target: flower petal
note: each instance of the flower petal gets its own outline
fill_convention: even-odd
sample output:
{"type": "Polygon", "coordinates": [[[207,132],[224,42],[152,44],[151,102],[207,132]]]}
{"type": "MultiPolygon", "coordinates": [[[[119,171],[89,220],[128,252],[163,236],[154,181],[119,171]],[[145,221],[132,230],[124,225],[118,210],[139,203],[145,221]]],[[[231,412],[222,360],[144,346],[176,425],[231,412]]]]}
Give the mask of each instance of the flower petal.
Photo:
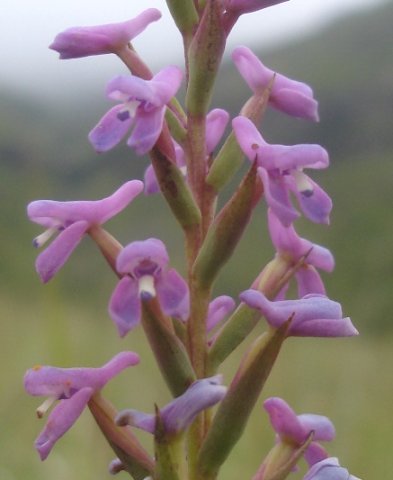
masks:
{"type": "Polygon", "coordinates": [[[111,53],[125,46],[131,40],[144,30],[151,22],[158,20],[161,16],[160,10],[151,8],[144,11],[136,17],[125,22],[115,23],[97,26],[74,27],[66,30],[58,34],[49,48],[58,52],[61,59],[65,59],[78,58],[93,55],[97,55],[111,53]]]}
{"type": "Polygon", "coordinates": [[[141,109],[137,111],[136,123],[131,135],[127,141],[127,145],[135,150],[138,155],[143,155],[149,152],[153,148],[161,133],[165,114],[165,105],[164,107],[155,109],[147,112],[141,109]]]}
{"type": "Polygon", "coordinates": [[[80,242],[89,226],[89,224],[85,221],[79,221],[74,223],[60,233],[52,242],[36,259],[36,269],[43,283],[47,283],[65,263],[73,251],[80,242]]]}
{"type": "Polygon", "coordinates": [[[86,387],[79,391],[69,399],[61,400],[48,417],[47,423],[44,429],[35,441],[35,446],[40,456],[41,460],[45,460],[49,454],[57,440],[63,436],[75,422],[79,417],[93,394],[93,389],[86,387]]]}
{"type": "Polygon", "coordinates": [[[278,397],[271,397],[264,402],[264,407],[269,415],[270,421],[276,433],[285,440],[286,438],[289,441],[293,440],[300,445],[307,437],[307,433],[302,426],[295,413],[285,401],[278,397]]]}
{"type": "Polygon", "coordinates": [[[208,332],[210,331],[228,315],[235,307],[235,301],[231,297],[226,295],[222,295],[214,299],[209,305],[206,323],[206,327],[208,332]]]}
{"type": "Polygon", "coordinates": [[[117,116],[124,108],[123,104],[112,107],[106,114],[105,114],[94,128],[89,133],[88,138],[94,149],[99,153],[108,151],[118,144],[126,134],[133,124],[135,119],[131,116],[129,119],[121,120],[117,116]]]}
{"type": "Polygon", "coordinates": [[[183,278],[179,275],[175,269],[170,269],[168,272],[163,272],[156,282],[156,288],[160,304],[163,310],[166,315],[176,317],[184,321],[189,317],[189,292],[187,284],[183,278]]]}
{"type": "Polygon", "coordinates": [[[116,325],[120,336],[123,337],[126,333],[132,329],[140,322],[141,314],[141,306],[138,294],[138,286],[136,281],[127,276],[125,276],[120,280],[115,289],[110,300],[109,307],[109,314],[116,325]]]}

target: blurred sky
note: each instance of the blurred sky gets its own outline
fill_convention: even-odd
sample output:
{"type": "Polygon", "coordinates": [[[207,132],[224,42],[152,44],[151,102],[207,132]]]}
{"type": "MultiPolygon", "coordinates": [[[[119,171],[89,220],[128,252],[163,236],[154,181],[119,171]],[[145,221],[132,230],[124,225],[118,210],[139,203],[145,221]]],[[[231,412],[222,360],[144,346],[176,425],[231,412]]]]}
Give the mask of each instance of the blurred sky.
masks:
{"type": "MultiPolygon", "coordinates": [[[[159,8],[163,13],[163,18],[151,26],[133,42],[136,48],[152,67],[156,69],[165,64],[178,62],[181,55],[181,40],[169,16],[165,0],[69,0],[62,2],[54,0],[13,0],[1,3],[0,12],[0,59],[1,63],[0,86],[12,86],[13,90],[33,93],[43,98],[53,98],[73,89],[77,86],[104,85],[109,77],[121,72],[118,60],[112,56],[59,62],[56,53],[47,48],[57,33],[71,26],[92,25],[121,21],[133,17],[145,8],[152,7],[159,8]]],[[[249,46],[268,47],[321,28],[337,16],[371,7],[383,2],[383,0],[291,0],[280,5],[242,16],[232,32],[228,42],[229,52],[234,45],[245,44],[249,46]]]]}

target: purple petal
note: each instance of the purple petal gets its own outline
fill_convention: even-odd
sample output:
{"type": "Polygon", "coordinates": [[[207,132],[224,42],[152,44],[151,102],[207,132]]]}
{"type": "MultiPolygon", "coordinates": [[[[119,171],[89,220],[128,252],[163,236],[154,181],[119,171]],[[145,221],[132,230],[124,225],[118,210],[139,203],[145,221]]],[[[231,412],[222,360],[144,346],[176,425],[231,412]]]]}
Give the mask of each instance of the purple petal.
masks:
{"type": "Polygon", "coordinates": [[[141,306],[138,294],[138,286],[136,281],[125,275],[118,283],[111,297],[109,305],[109,314],[116,325],[120,336],[122,337],[129,331],[139,324],[141,316],[141,306]]]}
{"type": "Polygon", "coordinates": [[[157,179],[154,169],[152,165],[149,165],[145,171],[144,177],[145,193],[147,195],[155,194],[159,192],[160,188],[157,179]]]}
{"type": "Polygon", "coordinates": [[[305,195],[292,185],[291,190],[295,193],[302,210],[307,218],[314,222],[319,223],[329,224],[329,216],[332,209],[332,200],[315,182],[308,177],[308,181],[312,186],[312,195],[305,195]]]}
{"type": "Polygon", "coordinates": [[[276,109],[296,118],[305,118],[317,122],[319,121],[318,107],[318,103],[312,96],[312,91],[310,95],[304,93],[299,89],[296,90],[288,88],[281,88],[277,94],[277,95],[271,97],[270,103],[276,109]]]}
{"type": "Polygon", "coordinates": [[[261,145],[258,149],[258,164],[268,170],[277,169],[281,171],[310,167],[317,169],[327,168],[329,161],[328,153],[324,148],[316,144],[299,144],[291,146],[283,145],[269,145],[261,145]]]}
{"type": "Polygon", "coordinates": [[[209,156],[213,152],[223,136],[224,132],[229,120],[229,114],[225,110],[216,108],[218,109],[214,109],[207,114],[206,121],[206,151],[209,156]]]}
{"type": "Polygon", "coordinates": [[[88,386],[95,391],[101,390],[107,382],[127,367],[135,365],[139,363],[139,357],[136,353],[127,351],[119,353],[104,365],[98,368],[61,368],[49,366],[37,366],[27,371],[24,377],[24,388],[30,395],[37,396],[45,396],[59,398],[68,398],[74,395],[78,391],[88,386]]]}
{"type": "Polygon", "coordinates": [[[158,9],[151,8],[144,11],[135,18],[125,22],[97,26],[75,27],[66,30],[57,35],[54,42],[48,47],[60,53],[60,59],[78,58],[93,55],[105,54],[115,52],[123,47],[140,33],[152,22],[157,20],[162,16],[158,9]]]}
{"type": "Polygon", "coordinates": [[[306,320],[299,322],[294,321],[290,328],[290,335],[294,336],[311,337],[344,337],[355,336],[359,334],[357,330],[353,325],[349,317],[343,318],[318,318],[306,320]]]}
{"type": "Polygon", "coordinates": [[[264,403],[264,407],[269,415],[271,424],[278,435],[284,439],[295,441],[296,443],[300,444],[307,438],[307,433],[302,426],[294,412],[285,401],[277,397],[268,398],[264,403]]]}
{"type": "Polygon", "coordinates": [[[328,453],[319,443],[312,441],[306,450],[304,454],[304,457],[310,467],[316,463],[328,458],[328,453]]]}
{"type": "Polygon", "coordinates": [[[332,441],[335,437],[335,428],[333,424],[328,417],[320,415],[312,414],[302,414],[297,417],[300,423],[306,432],[314,431],[313,440],[318,441],[332,441]]]}
{"type": "Polygon", "coordinates": [[[136,122],[131,135],[127,142],[127,145],[135,150],[138,155],[143,155],[149,152],[153,148],[159,137],[162,130],[165,113],[165,107],[157,108],[148,112],[140,109],[137,112],[136,122]]]}
{"type": "Polygon", "coordinates": [[[184,321],[189,317],[189,293],[188,286],[184,279],[177,273],[175,269],[170,269],[168,272],[162,273],[155,283],[160,304],[163,310],[166,315],[176,317],[184,321]]]}
{"type": "Polygon", "coordinates": [[[43,283],[47,283],[66,262],[73,251],[80,242],[89,226],[87,222],[83,221],[79,221],[74,223],[60,233],[52,242],[36,259],[36,269],[43,283]]]}
{"type": "Polygon", "coordinates": [[[262,181],[264,189],[264,194],[268,205],[284,226],[288,226],[300,216],[296,209],[291,205],[287,186],[282,177],[273,178],[265,169],[258,167],[258,174],[262,181]]]}
{"type": "Polygon", "coordinates": [[[314,464],[310,469],[305,476],[303,480],[360,480],[360,479],[349,474],[348,470],[340,466],[337,458],[333,457],[329,457],[319,462],[314,464]]]}
{"type": "Polygon", "coordinates": [[[139,77],[132,75],[120,75],[111,79],[106,86],[106,94],[108,98],[123,102],[127,102],[131,100],[136,100],[142,104],[146,103],[154,107],[161,107],[162,105],[151,86],[151,81],[145,80],[139,77]]]}
{"type": "Polygon", "coordinates": [[[175,95],[180,87],[183,77],[183,73],[179,67],[173,66],[168,66],[159,71],[151,80],[151,87],[159,101],[159,105],[163,106],[169,102],[175,95]]]}
{"type": "Polygon", "coordinates": [[[232,120],[232,126],[238,143],[243,152],[248,158],[252,162],[254,162],[258,155],[258,151],[260,146],[267,144],[253,123],[247,118],[242,116],[238,116],[232,120]]]}
{"type": "Polygon", "coordinates": [[[123,103],[112,108],[103,116],[99,122],[91,131],[88,136],[88,138],[94,149],[99,153],[108,151],[118,144],[126,134],[133,124],[135,119],[131,117],[129,119],[121,120],[119,119],[118,115],[124,108],[123,103]]]}
{"type": "Polygon", "coordinates": [[[168,254],[165,245],[161,240],[154,238],[150,238],[143,241],[136,241],[129,244],[121,251],[117,258],[116,265],[117,271],[122,274],[129,273],[135,275],[144,275],[148,274],[153,275],[157,270],[159,271],[166,268],[169,262],[168,254]]]}
{"type": "Polygon", "coordinates": [[[214,299],[209,305],[206,323],[206,327],[208,332],[210,331],[228,315],[235,307],[235,301],[229,296],[223,295],[214,299]]]}
{"type": "Polygon", "coordinates": [[[297,282],[298,290],[298,297],[301,298],[309,294],[317,294],[326,295],[326,290],[322,280],[319,274],[315,268],[311,265],[304,265],[295,273],[295,277],[297,282]]]}
{"type": "Polygon", "coordinates": [[[78,221],[87,221],[89,225],[96,224],[102,224],[125,208],[143,189],[143,183],[138,180],[131,180],[124,184],[111,195],[103,199],[94,201],[62,201],[42,200],[31,202],[27,208],[28,217],[34,222],[46,226],[60,226],[67,227],[71,224],[78,221]]]}
{"type": "Polygon", "coordinates": [[[79,417],[93,394],[93,389],[86,387],[76,393],[72,398],[60,401],[58,405],[53,410],[49,416],[45,428],[38,437],[35,442],[35,446],[40,456],[41,460],[45,460],[49,454],[57,440],[63,436],[75,422],[79,417]]]}

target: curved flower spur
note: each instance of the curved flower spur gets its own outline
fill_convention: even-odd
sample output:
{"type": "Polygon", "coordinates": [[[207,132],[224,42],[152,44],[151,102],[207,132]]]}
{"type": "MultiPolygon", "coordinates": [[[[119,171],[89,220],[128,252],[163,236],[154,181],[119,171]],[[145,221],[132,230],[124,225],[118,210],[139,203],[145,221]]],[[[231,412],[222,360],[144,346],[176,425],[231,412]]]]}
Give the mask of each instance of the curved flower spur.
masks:
{"type": "Polygon", "coordinates": [[[41,279],[45,283],[49,281],[65,263],[90,227],[97,225],[101,225],[121,211],[143,190],[143,183],[138,180],[131,180],[123,185],[110,196],[98,201],[67,201],[63,202],[50,200],[40,200],[31,202],[27,208],[27,213],[30,220],[46,228],[45,232],[35,238],[32,244],[37,248],[42,247],[55,233],[59,234],[48,247],[36,259],[36,269],[41,279]]]}
{"type": "Polygon", "coordinates": [[[120,336],[123,336],[140,322],[141,314],[141,302],[157,296],[163,311],[166,315],[173,316],[185,320],[189,313],[189,293],[187,284],[175,269],[168,269],[169,257],[163,242],[159,239],[151,238],[146,240],[133,242],[126,246],[117,257],[116,266],[118,273],[124,275],[113,292],[109,305],[109,312],[118,329],[120,336]]]}
{"type": "Polygon", "coordinates": [[[46,426],[35,441],[35,446],[42,460],[46,459],[58,439],[63,436],[79,417],[94,393],[99,391],[114,377],[126,368],[139,363],[139,356],[133,352],[121,352],[100,368],[60,368],[49,366],[36,366],[26,372],[24,379],[24,388],[30,395],[48,397],[37,410],[37,416],[41,419],[54,402],[59,401],[49,416],[46,426]]]}
{"type": "Polygon", "coordinates": [[[143,10],[137,17],[124,22],[95,26],[74,27],[66,30],[58,34],[49,48],[56,51],[60,54],[60,59],[68,59],[112,53],[118,53],[124,48],[151,23],[161,18],[161,12],[154,8],[143,10]]]}

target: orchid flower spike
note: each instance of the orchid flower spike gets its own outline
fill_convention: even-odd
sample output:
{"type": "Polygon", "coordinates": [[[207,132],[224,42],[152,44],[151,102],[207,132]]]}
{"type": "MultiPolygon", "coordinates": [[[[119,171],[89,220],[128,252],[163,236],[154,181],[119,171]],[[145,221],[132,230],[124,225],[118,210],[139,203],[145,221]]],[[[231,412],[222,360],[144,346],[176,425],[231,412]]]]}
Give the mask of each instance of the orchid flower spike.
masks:
{"type": "Polygon", "coordinates": [[[44,415],[54,402],[60,400],[49,416],[46,426],[35,441],[35,446],[42,460],[46,459],[58,439],[63,436],[79,417],[94,393],[101,390],[106,383],[126,368],[139,363],[139,356],[133,352],[121,352],[100,368],[60,368],[49,366],[36,366],[26,372],[24,379],[24,388],[30,395],[48,397],[37,410],[37,415],[40,419],[44,415]]]}
{"type": "Polygon", "coordinates": [[[298,211],[292,206],[290,199],[290,191],[294,194],[306,217],[317,223],[329,223],[329,215],[332,208],[332,202],[329,196],[309,177],[303,172],[303,168],[322,169],[327,168],[329,161],[328,153],[321,146],[314,144],[301,144],[292,146],[278,145],[270,145],[263,138],[253,123],[247,117],[239,116],[234,119],[232,123],[237,140],[242,150],[251,162],[257,161],[258,167],[258,173],[263,183],[266,202],[275,214],[285,226],[289,226],[299,215],[298,211]]]}
{"type": "Polygon", "coordinates": [[[89,140],[97,152],[105,152],[116,146],[131,128],[132,132],[126,144],[135,150],[138,155],[143,155],[153,148],[161,132],[163,125],[166,105],[176,93],[180,86],[183,74],[179,67],[169,66],[160,71],[150,80],[145,80],[132,75],[117,76],[108,83],[106,92],[109,99],[121,102],[107,112],[89,134],[89,140]]]}
{"type": "Polygon", "coordinates": [[[292,224],[291,226],[285,227],[270,208],[268,211],[268,226],[271,238],[278,255],[288,261],[291,265],[295,265],[304,257],[304,262],[296,272],[295,276],[298,288],[298,294],[299,298],[311,293],[321,294],[325,295],[326,291],[322,280],[317,270],[319,268],[330,273],[334,267],[334,258],[330,251],[326,248],[311,242],[298,236],[292,224]]]}
{"type": "Polygon", "coordinates": [[[329,457],[314,464],[312,466],[305,476],[304,476],[303,480],[361,480],[361,479],[350,474],[346,468],[341,467],[337,458],[333,457],[329,457]]]}
{"type": "MultiPolygon", "coordinates": [[[[185,431],[201,411],[213,406],[217,403],[222,400],[228,388],[222,385],[222,375],[215,375],[215,376],[198,380],[192,383],[185,393],[178,397],[158,411],[166,433],[175,435],[185,431]]],[[[118,425],[131,425],[154,434],[156,425],[156,415],[148,414],[134,410],[124,410],[118,414],[115,421],[118,425]]]]}
{"type": "Polygon", "coordinates": [[[289,329],[288,336],[317,337],[342,337],[358,335],[358,332],[352,323],[349,317],[343,318],[340,304],[331,300],[327,296],[316,294],[310,294],[298,300],[288,300],[270,301],[265,297],[263,293],[253,289],[249,289],[240,294],[240,299],[251,308],[257,309],[265,318],[271,327],[278,328],[293,316],[289,329]]]}
{"type": "Polygon", "coordinates": [[[303,446],[302,445],[313,431],[313,439],[305,451],[305,458],[310,466],[322,460],[326,459],[328,455],[325,450],[318,442],[321,441],[330,441],[334,439],[335,435],[335,430],[333,424],[327,417],[313,414],[308,414],[296,415],[289,405],[283,399],[276,397],[271,397],[264,402],[264,407],[270,417],[270,421],[276,433],[278,442],[282,443],[294,448],[303,446]]]}
{"type": "Polygon", "coordinates": [[[188,317],[189,309],[189,293],[187,284],[175,269],[168,269],[169,258],[165,246],[161,240],[152,238],[142,241],[135,241],[126,246],[118,255],[116,264],[118,273],[124,275],[113,292],[109,305],[109,313],[122,337],[139,323],[141,316],[141,302],[157,296],[164,314],[184,320],[188,317]]]}
{"type": "Polygon", "coordinates": [[[45,232],[35,238],[32,244],[37,248],[42,246],[56,233],[60,232],[54,241],[36,259],[36,269],[41,279],[45,283],[49,281],[65,263],[90,227],[97,225],[101,225],[121,211],[143,190],[143,183],[138,180],[132,180],[124,184],[109,197],[96,201],[67,201],[63,202],[48,200],[40,200],[31,202],[27,208],[27,214],[30,220],[46,228],[45,232]]]}
{"type": "Polygon", "coordinates": [[[274,77],[269,100],[269,104],[274,108],[293,117],[302,118],[314,121],[319,121],[318,110],[318,103],[314,98],[312,89],[307,84],[290,79],[265,67],[250,49],[244,46],[240,46],[235,49],[232,54],[232,59],[240,73],[245,80],[252,91],[256,94],[262,94],[274,77]]]}
{"type": "MultiPolygon", "coordinates": [[[[229,114],[225,110],[217,108],[210,111],[206,117],[206,136],[205,140],[206,154],[206,170],[208,170],[209,166],[208,164],[211,156],[219,143],[223,135],[229,120],[229,114]]],[[[159,192],[159,186],[152,164],[146,169],[144,178],[145,188],[145,195],[154,194],[159,192]]],[[[185,155],[183,148],[174,141],[174,146],[176,158],[176,163],[186,179],[187,176],[187,171],[185,155]]]]}
{"type": "Polygon", "coordinates": [[[56,51],[60,54],[60,59],[69,59],[111,53],[118,53],[124,48],[151,23],[161,18],[161,12],[153,7],[145,10],[136,17],[124,22],[110,24],[97,26],[75,27],[66,30],[58,34],[49,48],[56,51]]]}

